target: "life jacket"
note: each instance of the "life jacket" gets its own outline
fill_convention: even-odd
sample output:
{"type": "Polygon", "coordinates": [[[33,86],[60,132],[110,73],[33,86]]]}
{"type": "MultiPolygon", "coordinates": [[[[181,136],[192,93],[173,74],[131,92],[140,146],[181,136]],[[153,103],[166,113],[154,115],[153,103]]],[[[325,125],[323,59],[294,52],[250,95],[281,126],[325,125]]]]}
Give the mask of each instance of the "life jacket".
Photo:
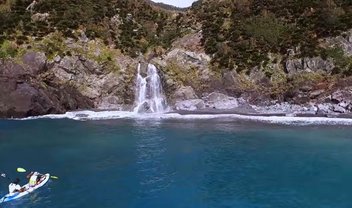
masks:
{"type": "Polygon", "coordinates": [[[35,186],[37,183],[37,177],[39,177],[35,174],[34,174],[30,177],[29,181],[29,185],[31,186],[35,186]]]}

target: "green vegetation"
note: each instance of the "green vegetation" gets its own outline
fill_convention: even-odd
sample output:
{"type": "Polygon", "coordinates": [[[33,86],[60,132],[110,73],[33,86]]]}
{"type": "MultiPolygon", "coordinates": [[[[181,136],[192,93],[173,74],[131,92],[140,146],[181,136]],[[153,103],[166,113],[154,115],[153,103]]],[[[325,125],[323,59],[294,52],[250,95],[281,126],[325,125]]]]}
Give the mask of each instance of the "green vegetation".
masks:
{"type": "MultiPolygon", "coordinates": [[[[79,0],[75,1],[69,0],[48,0],[40,1],[34,6],[32,11],[25,10],[32,2],[32,0],[1,0],[0,5],[0,43],[6,40],[14,40],[20,45],[29,43],[28,37],[34,37],[37,41],[52,33],[57,32],[62,34],[63,38],[71,37],[77,39],[75,33],[78,29],[83,30],[89,39],[93,39],[98,38],[103,40],[106,45],[114,45],[124,53],[134,57],[146,52],[150,48],[158,46],[169,47],[174,39],[180,36],[183,31],[180,28],[182,14],[174,16],[174,13],[164,9],[159,9],[146,1],[134,0],[79,0]],[[43,19],[39,18],[35,19],[33,15],[43,15],[43,19]],[[21,31],[21,35],[17,34],[16,31],[21,31]]],[[[56,49],[50,47],[48,56],[52,55],[51,51],[56,49]]]]}
{"type": "Polygon", "coordinates": [[[278,62],[284,63],[288,57],[288,49],[300,48],[296,58],[320,55],[326,58],[333,58],[336,63],[335,73],[342,74],[348,76],[352,75],[351,59],[344,56],[339,49],[327,49],[321,48],[320,40],[326,37],[337,36],[351,27],[352,23],[352,0],[246,0],[201,0],[194,3],[191,9],[186,10],[155,3],[145,0],[41,0],[29,12],[25,9],[31,4],[33,0],[0,0],[0,31],[1,57],[9,57],[16,56],[15,50],[9,43],[17,47],[43,51],[50,59],[58,55],[69,55],[73,53],[81,53],[102,63],[110,63],[117,54],[122,53],[134,57],[147,53],[156,49],[168,49],[175,40],[201,24],[203,34],[202,43],[207,54],[212,56],[212,68],[218,72],[235,69],[239,72],[249,75],[249,70],[255,66],[260,66],[268,79],[275,83],[285,80],[282,75],[284,71],[274,71],[266,66],[272,62],[267,54],[281,54],[282,56],[278,62]],[[85,38],[84,34],[91,40],[96,40],[97,45],[85,42],[80,45],[88,45],[88,50],[79,47],[69,48],[65,42],[69,38],[75,43],[85,38]],[[94,46],[100,49],[99,53],[93,50],[94,46]]]}
{"type": "Polygon", "coordinates": [[[343,50],[341,48],[337,47],[333,48],[329,48],[324,50],[323,52],[324,58],[329,57],[333,59],[335,64],[336,65],[334,70],[333,71],[334,74],[339,74],[341,73],[346,76],[351,76],[352,74],[352,57],[349,57],[345,55],[343,50]]]}
{"type": "MultiPolygon", "coordinates": [[[[338,35],[350,28],[352,24],[352,1],[348,0],[321,0],[317,1],[295,0],[227,0],[221,1],[205,0],[200,3],[194,4],[193,9],[197,15],[198,19],[203,23],[203,38],[202,42],[207,53],[214,56],[213,61],[221,68],[226,68],[233,69],[236,64],[238,71],[247,70],[255,66],[268,63],[267,53],[274,53],[287,54],[287,50],[300,46],[300,57],[311,57],[320,54],[322,50],[319,46],[319,40],[325,37],[334,36],[338,35]]],[[[282,61],[285,61],[285,56],[282,61]]]]}
{"type": "Polygon", "coordinates": [[[18,48],[16,44],[12,42],[8,41],[4,41],[0,46],[0,59],[9,58],[14,58],[17,54],[18,52],[18,48]]]}
{"type": "Polygon", "coordinates": [[[56,56],[61,56],[66,55],[66,46],[65,46],[62,34],[58,32],[56,32],[50,34],[39,41],[37,40],[34,45],[33,43],[32,49],[39,51],[44,52],[48,58],[48,59],[52,59],[56,56]]]}

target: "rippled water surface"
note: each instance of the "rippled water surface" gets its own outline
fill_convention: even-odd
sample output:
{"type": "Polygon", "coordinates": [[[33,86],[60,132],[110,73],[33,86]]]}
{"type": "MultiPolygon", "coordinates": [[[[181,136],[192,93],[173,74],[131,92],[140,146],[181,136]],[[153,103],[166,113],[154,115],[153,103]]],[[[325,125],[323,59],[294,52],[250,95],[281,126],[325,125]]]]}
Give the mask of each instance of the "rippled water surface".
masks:
{"type": "MultiPolygon", "coordinates": [[[[24,121],[0,121],[0,170],[12,178],[20,177],[24,183],[25,174],[16,173],[15,169],[19,166],[32,170],[50,173],[59,177],[32,194],[17,201],[0,205],[0,207],[58,208],[69,207],[75,208],[104,207],[151,207],[156,208],[193,207],[284,208],[322,207],[347,208],[352,207],[352,128],[348,127],[326,126],[294,127],[262,124],[246,122],[224,121],[214,119],[197,121],[175,120],[145,121],[131,120],[97,121],[43,120],[24,121]]],[[[0,196],[6,194],[8,181],[0,178],[0,196]]]]}

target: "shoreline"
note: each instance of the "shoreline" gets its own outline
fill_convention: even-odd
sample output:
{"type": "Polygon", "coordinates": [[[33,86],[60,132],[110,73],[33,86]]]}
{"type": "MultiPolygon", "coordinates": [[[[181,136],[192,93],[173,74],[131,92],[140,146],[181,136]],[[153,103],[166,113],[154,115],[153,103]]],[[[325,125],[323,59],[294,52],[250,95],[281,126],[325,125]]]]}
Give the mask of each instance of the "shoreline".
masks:
{"type": "Polygon", "coordinates": [[[297,126],[319,125],[342,126],[352,126],[352,117],[322,117],[311,115],[305,115],[300,117],[291,115],[273,114],[238,114],[234,112],[224,111],[219,112],[209,111],[207,115],[205,111],[199,112],[176,112],[176,111],[161,113],[152,113],[138,114],[134,112],[126,111],[99,111],[86,110],[80,111],[68,112],[64,114],[51,114],[47,115],[30,117],[19,119],[7,119],[10,120],[24,121],[42,119],[67,119],[79,121],[88,121],[111,120],[127,119],[138,120],[160,121],[161,120],[184,120],[188,121],[197,120],[212,120],[214,119],[226,122],[236,122],[247,121],[257,123],[277,124],[297,126]]]}
{"type": "Polygon", "coordinates": [[[176,110],[168,112],[165,114],[177,113],[181,115],[222,115],[226,114],[231,115],[255,116],[266,117],[270,117],[274,116],[279,117],[296,117],[317,118],[339,118],[352,119],[352,113],[338,114],[322,114],[302,113],[284,113],[280,112],[276,113],[267,113],[249,112],[234,110],[220,110],[207,109],[203,110],[197,110],[193,111],[181,110],[176,110]]]}

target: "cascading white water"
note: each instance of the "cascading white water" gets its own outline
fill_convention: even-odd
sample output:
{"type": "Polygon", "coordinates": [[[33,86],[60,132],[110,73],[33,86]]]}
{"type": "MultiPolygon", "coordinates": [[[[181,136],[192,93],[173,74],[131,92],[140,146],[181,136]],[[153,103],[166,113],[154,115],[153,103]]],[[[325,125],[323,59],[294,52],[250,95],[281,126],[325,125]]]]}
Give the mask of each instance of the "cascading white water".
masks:
{"type": "Polygon", "coordinates": [[[165,112],[167,108],[167,104],[162,88],[159,75],[158,76],[157,68],[152,64],[148,64],[147,72],[147,76],[143,77],[141,74],[141,66],[142,65],[138,64],[137,73],[136,85],[135,90],[136,95],[135,98],[135,105],[134,112],[138,113],[142,113],[149,112],[154,113],[165,112]]]}

